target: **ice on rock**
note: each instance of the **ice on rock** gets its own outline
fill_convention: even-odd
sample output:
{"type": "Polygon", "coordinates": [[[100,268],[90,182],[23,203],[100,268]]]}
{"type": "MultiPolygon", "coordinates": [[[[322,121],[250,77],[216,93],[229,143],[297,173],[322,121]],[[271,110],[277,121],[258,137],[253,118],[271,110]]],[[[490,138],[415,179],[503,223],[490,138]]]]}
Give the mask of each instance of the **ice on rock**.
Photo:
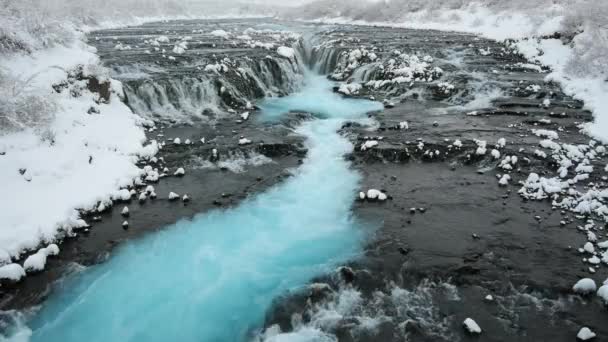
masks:
{"type": "Polygon", "coordinates": [[[240,138],[238,142],[239,145],[247,145],[252,143],[252,141],[246,138],[240,138]]]}
{"type": "Polygon", "coordinates": [[[590,340],[596,337],[596,334],[587,327],[582,327],[584,328],[581,328],[577,335],[577,339],[583,341],[584,341],[590,340]]]}
{"type": "Polygon", "coordinates": [[[26,272],[22,266],[16,263],[12,263],[10,264],[4,265],[0,267],[0,280],[5,280],[18,281],[22,279],[22,278],[26,276],[26,272]]]}
{"type": "Polygon", "coordinates": [[[363,200],[367,197],[366,196],[365,192],[359,192],[359,199],[363,200]]]}
{"type": "Polygon", "coordinates": [[[148,185],[145,189],[145,193],[149,194],[154,192],[155,190],[155,189],[152,185],[148,185]]]}
{"type": "Polygon", "coordinates": [[[453,144],[453,146],[458,147],[456,148],[461,148],[463,144],[462,143],[459,139],[456,139],[453,144]]]}
{"type": "Polygon", "coordinates": [[[545,99],[544,101],[543,99],[542,105],[546,108],[547,108],[551,105],[551,101],[549,99],[545,99]]]}
{"type": "Polygon", "coordinates": [[[128,216],[129,214],[129,208],[126,206],[122,209],[121,214],[123,216],[128,216]]]}
{"type": "Polygon", "coordinates": [[[186,194],[182,197],[182,201],[185,202],[189,202],[190,200],[189,196],[186,194]]]}
{"type": "Polygon", "coordinates": [[[248,119],[250,115],[250,113],[249,112],[245,112],[240,115],[243,121],[244,119],[244,121],[248,120],[248,119]]]}
{"type": "Polygon", "coordinates": [[[407,130],[409,127],[408,123],[407,121],[403,121],[399,123],[399,129],[403,130],[407,130]]]}
{"type": "Polygon", "coordinates": [[[594,292],[598,289],[594,280],[589,278],[584,278],[580,280],[573,286],[573,291],[576,293],[585,295],[594,292]]]}
{"type": "Polygon", "coordinates": [[[178,194],[174,192],[170,192],[168,196],[168,198],[170,201],[175,200],[180,198],[179,194],[178,194]]]}
{"type": "Polygon", "coordinates": [[[179,138],[175,138],[173,142],[173,143],[177,145],[181,144],[181,139],[179,138]]]}
{"type": "Polygon", "coordinates": [[[488,294],[484,299],[487,301],[493,301],[494,299],[494,297],[492,295],[488,294]]]}
{"type": "Polygon", "coordinates": [[[179,168],[175,171],[174,176],[183,176],[185,175],[185,171],[184,168],[181,167],[179,168]]]}
{"type": "Polygon", "coordinates": [[[473,334],[480,334],[482,331],[480,327],[474,320],[470,318],[466,318],[463,323],[464,328],[470,333],[473,334]]]}
{"type": "Polygon", "coordinates": [[[506,139],[504,138],[500,138],[497,142],[496,147],[499,148],[504,148],[506,145],[506,139]]]}
{"type": "Polygon", "coordinates": [[[142,203],[146,201],[147,197],[145,192],[142,192],[139,197],[139,201],[142,203]]]}
{"type": "Polygon", "coordinates": [[[129,225],[128,221],[124,220],[126,221],[123,221],[122,226],[123,228],[127,228],[129,225]]]}

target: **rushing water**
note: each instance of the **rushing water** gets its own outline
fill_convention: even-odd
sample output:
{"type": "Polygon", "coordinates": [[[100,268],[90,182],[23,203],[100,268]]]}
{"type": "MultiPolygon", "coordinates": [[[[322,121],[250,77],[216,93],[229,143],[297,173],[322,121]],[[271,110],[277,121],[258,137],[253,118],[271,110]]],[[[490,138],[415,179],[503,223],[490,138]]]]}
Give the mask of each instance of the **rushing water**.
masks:
{"type": "Polygon", "coordinates": [[[342,155],[352,149],[352,144],[335,132],[346,119],[364,118],[366,112],[382,108],[377,102],[341,98],[331,91],[332,84],[323,77],[308,75],[301,91],[288,97],[267,100],[261,104],[264,120],[275,120],[290,110],[304,110],[315,114],[321,119],[305,122],[297,131],[306,136],[309,152],[303,164],[288,181],[231,209],[209,212],[178,223],[159,232],[120,247],[107,262],[90,268],[63,283],[28,324],[32,341],[237,341],[247,339],[263,322],[265,312],[273,300],[286,291],[303,285],[315,275],[331,269],[340,261],[353,256],[359,251],[364,233],[351,215],[351,206],[357,190],[359,175],[351,170],[342,155]]]}

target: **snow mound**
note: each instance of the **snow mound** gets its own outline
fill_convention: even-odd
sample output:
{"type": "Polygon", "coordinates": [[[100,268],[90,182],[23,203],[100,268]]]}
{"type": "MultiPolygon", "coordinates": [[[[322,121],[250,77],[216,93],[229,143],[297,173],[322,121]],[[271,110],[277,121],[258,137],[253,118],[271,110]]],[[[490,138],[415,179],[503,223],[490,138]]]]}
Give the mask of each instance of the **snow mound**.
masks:
{"type": "Polygon", "coordinates": [[[18,264],[14,263],[6,265],[0,267],[0,280],[5,280],[18,281],[25,277],[26,273],[22,266],[18,264]]]}
{"type": "Polygon", "coordinates": [[[596,291],[598,289],[594,280],[589,278],[584,278],[580,280],[573,286],[573,291],[577,293],[585,295],[585,294],[589,294],[596,291]]]}
{"type": "Polygon", "coordinates": [[[584,341],[590,340],[596,337],[596,334],[587,327],[582,327],[584,328],[581,328],[577,335],[577,339],[584,341]]]}

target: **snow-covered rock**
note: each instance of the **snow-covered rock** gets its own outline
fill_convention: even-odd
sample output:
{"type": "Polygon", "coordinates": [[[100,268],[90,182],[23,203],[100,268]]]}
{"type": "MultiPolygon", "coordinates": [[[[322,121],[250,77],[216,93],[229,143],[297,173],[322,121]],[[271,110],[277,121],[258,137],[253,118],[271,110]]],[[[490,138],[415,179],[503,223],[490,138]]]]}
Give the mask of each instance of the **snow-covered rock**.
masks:
{"type": "Polygon", "coordinates": [[[480,334],[482,331],[480,327],[474,320],[470,318],[466,318],[463,323],[464,328],[470,333],[473,334],[480,334]]]}
{"type": "Polygon", "coordinates": [[[579,294],[583,294],[584,295],[589,294],[594,292],[598,289],[594,280],[589,278],[584,278],[580,280],[573,286],[573,291],[579,294]]]}
{"type": "Polygon", "coordinates": [[[240,138],[238,142],[239,145],[247,145],[252,143],[252,141],[246,138],[240,138]]]}
{"type": "Polygon", "coordinates": [[[585,252],[590,253],[594,253],[595,251],[594,245],[590,242],[588,242],[584,244],[583,248],[585,252]]]}
{"type": "Polygon", "coordinates": [[[180,198],[179,194],[178,194],[174,192],[170,192],[168,196],[168,198],[170,201],[175,200],[180,198]]]}
{"type": "Polygon", "coordinates": [[[366,194],[366,198],[372,200],[376,200],[383,201],[387,199],[387,195],[379,190],[375,189],[369,189],[366,194]]]}
{"type": "Polygon", "coordinates": [[[361,151],[365,151],[374,147],[378,145],[379,144],[377,140],[368,140],[363,143],[360,148],[361,151]]]}
{"type": "Polygon", "coordinates": [[[220,30],[215,30],[209,33],[213,36],[225,38],[228,38],[230,34],[227,31],[219,29],[220,30]]]}
{"type": "Polygon", "coordinates": [[[577,339],[583,341],[591,340],[592,339],[596,337],[596,334],[587,327],[584,327],[580,329],[577,335],[577,339]]]}
{"type": "Polygon", "coordinates": [[[129,208],[126,206],[122,209],[121,214],[121,215],[127,217],[125,216],[129,216],[129,208]]]}
{"type": "Polygon", "coordinates": [[[12,263],[6,265],[0,266],[0,280],[5,280],[18,281],[25,277],[26,273],[22,266],[16,263],[12,263]]]}
{"type": "Polygon", "coordinates": [[[499,185],[503,186],[507,186],[509,183],[509,182],[511,179],[510,175],[506,174],[504,174],[499,180],[499,185]]]}
{"type": "Polygon", "coordinates": [[[37,252],[29,256],[25,261],[23,267],[26,272],[36,272],[44,270],[46,263],[47,256],[47,252],[44,247],[37,252]]]}
{"type": "Polygon", "coordinates": [[[277,53],[281,56],[291,59],[295,58],[295,50],[292,48],[284,46],[281,46],[277,48],[277,53]]]}
{"type": "Polygon", "coordinates": [[[604,284],[599,288],[597,292],[597,296],[601,298],[606,306],[607,304],[608,306],[608,284],[604,284]]]}
{"type": "Polygon", "coordinates": [[[174,176],[183,176],[185,175],[185,171],[184,168],[181,167],[179,168],[174,172],[174,176]]]}
{"type": "Polygon", "coordinates": [[[47,255],[50,256],[54,256],[58,255],[60,251],[59,247],[55,244],[49,244],[45,249],[47,255]]]}

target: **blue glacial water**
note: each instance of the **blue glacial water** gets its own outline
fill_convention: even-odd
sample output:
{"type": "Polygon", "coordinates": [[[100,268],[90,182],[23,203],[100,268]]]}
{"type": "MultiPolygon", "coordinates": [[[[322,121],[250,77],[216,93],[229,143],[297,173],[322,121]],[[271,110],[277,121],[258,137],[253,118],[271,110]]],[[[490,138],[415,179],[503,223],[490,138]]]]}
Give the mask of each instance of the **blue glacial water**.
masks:
{"type": "Polygon", "coordinates": [[[303,164],[290,179],[266,192],[249,199],[234,209],[212,211],[177,223],[159,232],[126,244],[116,250],[107,262],[92,267],[65,281],[43,305],[39,312],[28,323],[28,331],[21,331],[21,336],[32,341],[206,341],[240,341],[248,339],[263,322],[265,313],[274,299],[287,291],[304,285],[315,275],[332,270],[338,263],[356,255],[360,251],[365,232],[352,217],[351,208],[358,186],[359,177],[342,157],[353,148],[351,144],[335,132],[346,119],[364,118],[367,112],[382,109],[380,104],[368,101],[345,99],[331,92],[332,84],[323,77],[308,75],[300,92],[283,98],[269,99],[261,104],[263,120],[276,120],[289,110],[305,110],[322,118],[306,122],[297,131],[306,136],[309,152],[303,164]]]}

